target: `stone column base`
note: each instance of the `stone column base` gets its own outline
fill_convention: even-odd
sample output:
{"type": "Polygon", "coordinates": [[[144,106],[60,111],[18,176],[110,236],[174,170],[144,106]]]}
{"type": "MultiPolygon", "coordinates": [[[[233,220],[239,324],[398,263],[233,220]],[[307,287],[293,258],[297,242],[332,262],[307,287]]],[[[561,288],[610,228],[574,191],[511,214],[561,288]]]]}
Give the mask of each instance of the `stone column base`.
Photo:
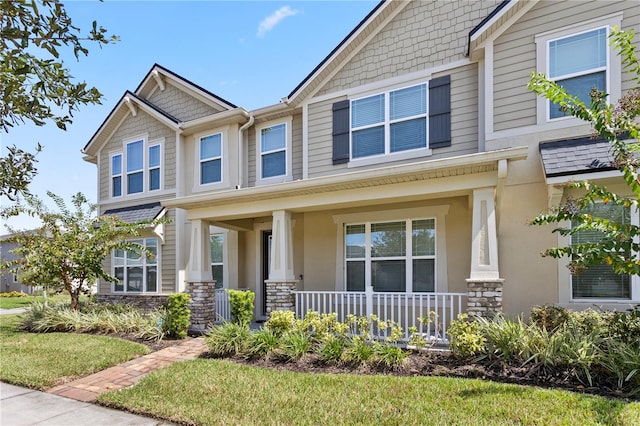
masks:
{"type": "Polygon", "coordinates": [[[467,307],[467,312],[470,317],[479,317],[492,318],[497,314],[502,312],[502,299],[504,279],[467,279],[468,296],[467,307]]]}
{"type": "Polygon", "coordinates": [[[298,281],[296,280],[289,281],[281,280],[266,280],[266,312],[268,317],[270,317],[271,312],[279,310],[286,311],[295,311],[295,294],[292,292],[296,290],[298,281]]]}
{"type": "Polygon", "coordinates": [[[215,322],[215,281],[208,281],[206,282],[187,282],[186,291],[191,297],[191,302],[189,305],[191,312],[191,324],[189,328],[191,332],[203,333],[215,322]]]}

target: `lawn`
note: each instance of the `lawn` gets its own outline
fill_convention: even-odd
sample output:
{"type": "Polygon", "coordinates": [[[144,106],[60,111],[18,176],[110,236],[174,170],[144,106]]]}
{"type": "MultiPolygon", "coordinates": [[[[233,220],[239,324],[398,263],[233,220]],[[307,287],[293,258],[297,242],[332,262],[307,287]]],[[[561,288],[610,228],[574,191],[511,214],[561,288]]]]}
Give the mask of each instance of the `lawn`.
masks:
{"type": "Polygon", "coordinates": [[[423,425],[427,424],[472,425],[635,425],[640,424],[640,404],[562,391],[496,383],[476,380],[435,377],[411,377],[314,374],[272,370],[240,365],[224,360],[199,360],[177,363],[148,375],[137,386],[101,395],[98,400],[101,404],[157,416],[171,421],[202,425],[235,424],[259,424],[295,425],[316,424],[349,425],[423,425]]]}
{"type": "MultiPolygon", "coordinates": [[[[5,309],[28,307],[32,302],[37,301],[41,302],[45,299],[41,296],[33,296],[29,295],[25,297],[0,297],[0,308],[5,309]]],[[[60,302],[64,301],[67,302],[70,300],[70,296],[67,294],[61,294],[53,296],[48,296],[46,301],[53,302],[60,302]]],[[[84,301],[88,299],[86,296],[81,296],[80,300],[84,301]]]]}
{"type": "Polygon", "coordinates": [[[0,380],[14,384],[39,389],[45,389],[51,387],[64,378],[85,376],[149,352],[148,348],[143,345],[112,337],[70,333],[51,333],[37,334],[24,332],[18,329],[20,315],[1,315],[0,320],[0,380]]]}

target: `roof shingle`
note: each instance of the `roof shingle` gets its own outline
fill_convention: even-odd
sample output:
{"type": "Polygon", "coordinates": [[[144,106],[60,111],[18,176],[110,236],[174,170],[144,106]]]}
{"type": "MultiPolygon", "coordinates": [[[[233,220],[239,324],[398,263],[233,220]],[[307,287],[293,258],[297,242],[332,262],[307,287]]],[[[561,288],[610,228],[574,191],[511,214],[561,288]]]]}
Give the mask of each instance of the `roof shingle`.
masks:
{"type": "Polygon", "coordinates": [[[616,169],[612,164],[613,158],[610,152],[611,144],[603,138],[582,137],[584,138],[571,139],[545,142],[540,143],[539,148],[546,177],[553,177],[607,171],[616,169]]]}

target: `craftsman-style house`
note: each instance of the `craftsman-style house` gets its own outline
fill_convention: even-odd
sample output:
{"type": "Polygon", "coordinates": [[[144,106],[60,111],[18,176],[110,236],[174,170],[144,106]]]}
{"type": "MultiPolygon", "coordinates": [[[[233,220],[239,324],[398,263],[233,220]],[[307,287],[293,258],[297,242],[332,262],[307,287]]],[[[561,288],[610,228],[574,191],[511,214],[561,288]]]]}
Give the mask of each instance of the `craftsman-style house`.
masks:
{"type": "MultiPolygon", "coordinates": [[[[635,1],[382,1],[314,70],[279,103],[249,112],[159,65],[154,65],[135,90],[126,92],[83,149],[85,160],[97,164],[100,213],[133,220],[165,216],[172,220],[137,239],[158,255],[152,259],[125,252],[113,252],[106,265],[121,281],[99,283],[98,298],[154,305],[173,292],[189,291],[194,298],[194,326],[202,327],[224,313],[224,294],[214,288],[245,288],[256,292],[255,319],[264,319],[273,309],[294,309],[302,316],[307,309],[359,314],[376,312],[407,324],[433,310],[444,324],[465,309],[479,314],[498,309],[515,315],[537,304],[558,304],[579,308],[594,304],[623,309],[640,300],[639,277],[618,276],[605,266],[571,277],[565,261],[540,257],[542,250],[565,242],[547,228],[528,226],[529,220],[569,195],[564,185],[574,179],[594,179],[622,192],[626,188],[618,171],[611,167],[607,144],[591,138],[592,129],[526,89],[532,71],[543,72],[581,98],[594,86],[607,92],[612,103],[634,84],[606,39],[613,26],[640,31],[640,9],[635,1]]],[[[638,223],[638,211],[615,211],[603,205],[601,213],[621,216],[638,223]]]]}

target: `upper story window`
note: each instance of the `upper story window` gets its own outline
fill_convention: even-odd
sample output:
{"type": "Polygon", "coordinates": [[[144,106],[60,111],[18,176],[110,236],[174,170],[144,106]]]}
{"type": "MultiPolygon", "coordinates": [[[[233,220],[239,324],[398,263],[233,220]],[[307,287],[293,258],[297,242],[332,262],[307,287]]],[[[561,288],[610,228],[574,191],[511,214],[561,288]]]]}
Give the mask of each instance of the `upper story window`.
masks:
{"type": "MultiPolygon", "coordinates": [[[[608,42],[608,36],[612,27],[621,25],[623,14],[620,12],[535,35],[536,51],[536,63],[537,71],[546,75],[551,80],[563,87],[569,93],[588,105],[591,101],[590,93],[593,88],[606,93],[608,103],[616,103],[622,94],[622,69],[620,56],[614,53],[608,42]]],[[[556,128],[582,125],[584,121],[571,117],[560,110],[558,106],[539,95],[536,101],[536,124],[556,128]]]]}
{"type": "MultiPolygon", "coordinates": [[[[566,37],[550,40],[548,44],[548,76],[572,95],[577,97],[588,105],[590,101],[590,94],[592,87],[603,92],[607,92],[608,47],[607,42],[607,28],[603,27],[566,37]]],[[[554,119],[567,115],[559,109],[557,104],[549,103],[549,118],[554,119]]]]}
{"type": "Polygon", "coordinates": [[[287,174],[286,153],[287,142],[286,131],[286,124],[282,123],[271,127],[261,128],[260,133],[261,163],[261,175],[262,179],[285,175],[287,174]]]}
{"type": "Polygon", "coordinates": [[[351,158],[356,159],[371,156],[388,154],[427,147],[427,84],[421,84],[414,86],[387,92],[351,101],[351,158]]]}
{"type": "Polygon", "coordinates": [[[256,140],[257,184],[274,183],[283,182],[291,179],[292,175],[291,130],[292,120],[287,118],[284,122],[282,121],[264,124],[260,127],[256,127],[256,140]]]}
{"type": "MultiPolygon", "coordinates": [[[[616,274],[611,266],[604,264],[592,266],[576,275],[571,275],[571,299],[581,299],[638,300],[640,296],[634,288],[632,281],[638,278],[627,275],[616,274]]],[[[592,206],[585,212],[597,217],[608,219],[621,224],[629,224],[633,221],[637,224],[638,220],[637,213],[633,215],[629,208],[612,204],[599,203],[592,206]]],[[[598,242],[604,236],[598,231],[584,230],[573,234],[571,238],[571,244],[575,245],[598,242]]]]}
{"type": "Polygon", "coordinates": [[[435,219],[421,219],[386,222],[369,222],[345,226],[345,252],[346,290],[351,291],[364,291],[367,284],[372,285],[375,292],[435,292],[436,272],[436,232],[435,219]]]}
{"type": "Polygon", "coordinates": [[[139,140],[137,141],[128,143],[126,147],[126,162],[127,184],[127,194],[131,194],[143,192],[144,188],[144,140],[139,140]]]}
{"type": "Polygon", "coordinates": [[[111,157],[111,197],[118,197],[122,195],[122,154],[118,154],[111,157]]]}
{"type": "Polygon", "coordinates": [[[200,152],[199,156],[200,170],[200,185],[204,184],[217,183],[222,181],[222,136],[221,132],[216,134],[207,136],[200,138],[199,147],[200,152]]]}
{"type": "Polygon", "coordinates": [[[149,147],[148,165],[149,175],[149,182],[148,186],[150,191],[156,190],[160,189],[160,178],[161,150],[161,146],[158,144],[149,147]]]}
{"type": "Polygon", "coordinates": [[[110,171],[111,182],[110,197],[117,197],[143,194],[144,192],[148,192],[160,190],[162,186],[162,141],[158,140],[147,143],[146,139],[142,138],[138,138],[128,142],[125,141],[123,151],[111,154],[110,171]]]}
{"type": "Polygon", "coordinates": [[[130,241],[139,244],[146,248],[154,256],[148,256],[143,253],[136,251],[113,250],[113,274],[118,280],[114,285],[113,292],[136,292],[140,293],[149,292],[157,292],[159,285],[159,268],[158,261],[159,255],[158,240],[154,238],[140,239],[130,241]]]}

